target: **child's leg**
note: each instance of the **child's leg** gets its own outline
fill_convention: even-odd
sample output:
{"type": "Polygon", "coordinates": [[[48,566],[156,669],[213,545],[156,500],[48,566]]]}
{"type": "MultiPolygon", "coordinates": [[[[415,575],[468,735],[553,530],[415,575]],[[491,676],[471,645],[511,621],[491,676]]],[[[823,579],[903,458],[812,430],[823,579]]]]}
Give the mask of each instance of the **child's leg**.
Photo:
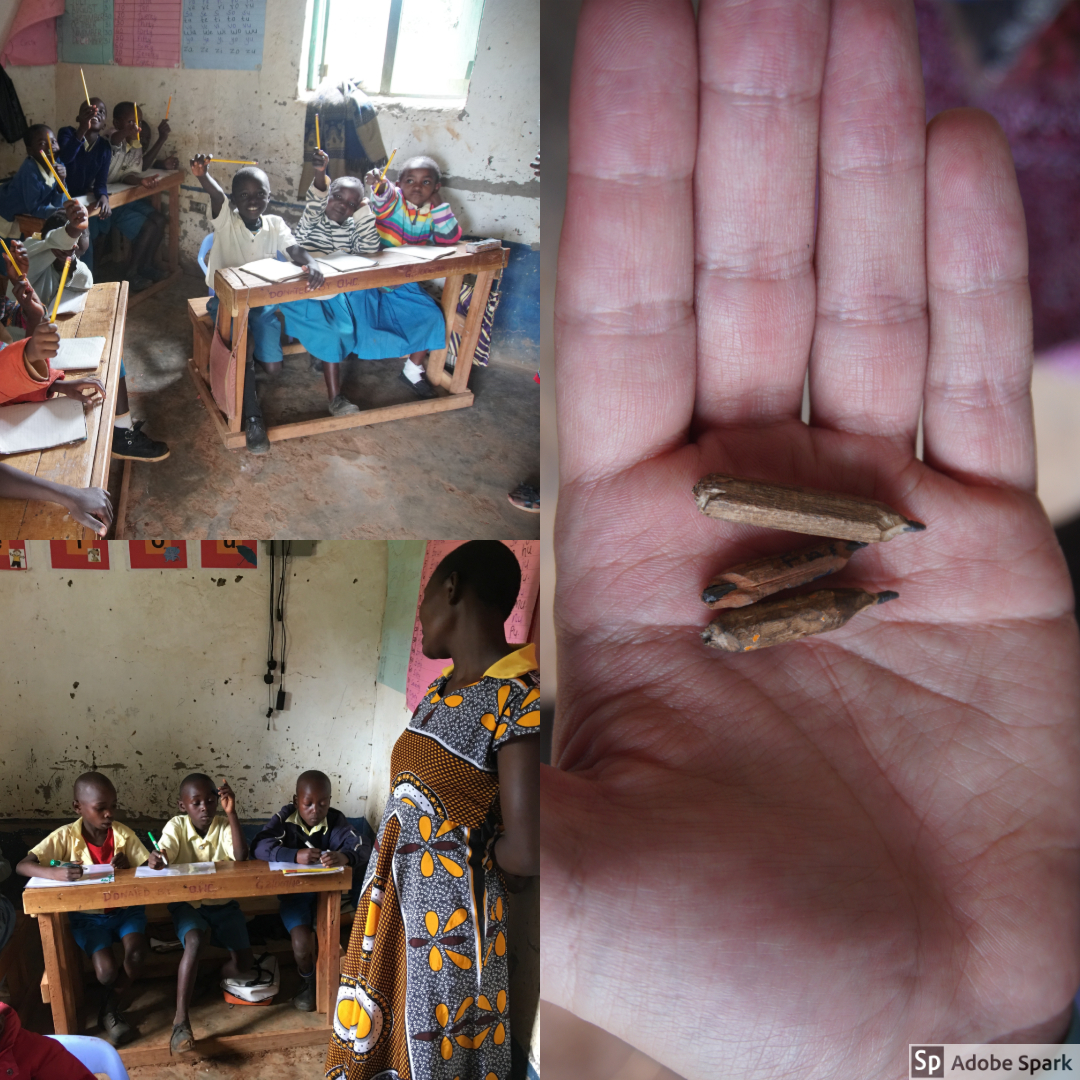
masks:
{"type": "Polygon", "coordinates": [[[207,936],[207,932],[192,927],[186,933],[184,939],[184,952],[179,965],[177,991],[177,1003],[173,1026],[189,1023],[188,1012],[197,974],[199,954],[207,936]]]}
{"type": "Polygon", "coordinates": [[[252,949],[250,947],[234,950],[230,948],[230,958],[223,966],[221,970],[221,978],[230,978],[242,980],[253,977],[255,973],[253,966],[254,959],[252,949]]]}
{"type": "Polygon", "coordinates": [[[139,931],[125,934],[122,938],[124,949],[123,977],[128,985],[133,981],[139,978],[145,965],[148,954],[148,942],[145,933],[139,931]]]}
{"type": "Polygon", "coordinates": [[[141,421],[133,425],[131,417],[126,380],[126,370],[122,359],[120,378],[118,388],[112,445],[112,453],[115,458],[149,461],[158,461],[168,457],[170,452],[167,444],[150,439],[141,429],[141,421]]]}
{"type": "Polygon", "coordinates": [[[313,973],[317,949],[317,939],[311,927],[304,925],[298,925],[293,928],[290,933],[293,952],[299,974],[305,977],[313,973]]]}
{"type": "Polygon", "coordinates": [[[163,239],[166,221],[164,215],[154,210],[146,219],[133,245],[130,265],[132,276],[144,276],[149,269],[152,259],[163,239]]]}

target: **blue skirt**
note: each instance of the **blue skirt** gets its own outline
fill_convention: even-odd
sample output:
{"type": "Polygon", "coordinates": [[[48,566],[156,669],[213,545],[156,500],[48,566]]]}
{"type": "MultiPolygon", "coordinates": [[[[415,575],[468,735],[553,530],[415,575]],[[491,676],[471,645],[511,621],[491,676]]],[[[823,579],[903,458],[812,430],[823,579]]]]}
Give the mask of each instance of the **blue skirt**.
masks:
{"type": "Polygon", "coordinates": [[[331,363],[338,363],[351,351],[353,336],[353,319],[343,293],[325,300],[303,299],[281,304],[277,309],[282,315],[286,332],[299,340],[309,354],[314,358],[331,363]]]}
{"type": "Polygon", "coordinates": [[[409,282],[389,291],[370,289],[342,294],[347,300],[354,326],[354,337],[349,350],[359,358],[372,360],[399,357],[419,351],[444,348],[446,343],[446,324],[440,307],[416,282],[409,282]]]}

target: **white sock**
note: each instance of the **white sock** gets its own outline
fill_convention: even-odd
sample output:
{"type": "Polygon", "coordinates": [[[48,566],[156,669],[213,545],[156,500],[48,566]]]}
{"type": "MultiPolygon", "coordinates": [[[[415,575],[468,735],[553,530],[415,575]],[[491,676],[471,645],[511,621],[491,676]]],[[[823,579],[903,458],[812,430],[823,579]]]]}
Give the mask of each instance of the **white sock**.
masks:
{"type": "Polygon", "coordinates": [[[414,384],[418,383],[424,375],[424,369],[420,366],[412,362],[411,359],[406,359],[402,373],[414,384]]]}
{"type": "Polygon", "coordinates": [[[128,429],[132,428],[132,421],[130,412],[120,415],[116,415],[114,419],[114,426],[117,428],[128,429]]]}

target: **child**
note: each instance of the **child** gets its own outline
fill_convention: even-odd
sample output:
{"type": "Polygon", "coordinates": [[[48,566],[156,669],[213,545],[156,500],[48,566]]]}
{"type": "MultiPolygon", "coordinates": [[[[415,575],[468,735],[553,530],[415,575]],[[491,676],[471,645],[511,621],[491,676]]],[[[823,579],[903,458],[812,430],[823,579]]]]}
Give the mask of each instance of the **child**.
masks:
{"type": "MultiPolygon", "coordinates": [[[[252,848],[253,857],[267,861],[294,862],[303,865],[320,864],[325,867],[350,866],[360,874],[366,866],[371,852],[341,812],[331,807],[331,781],[322,771],[309,770],[298,777],[292,803],[285,805],[255,837],[252,848]]],[[[315,967],[316,936],[314,932],[316,893],[280,895],[280,915],[291,937],[294,956],[301,979],[301,989],[293,1000],[294,1007],[302,1011],[314,1011],[316,1006],[315,967]]]]}
{"type": "MultiPolygon", "coordinates": [[[[112,158],[112,144],[102,134],[107,114],[106,104],[99,98],[95,97],[80,105],[76,127],[64,127],[57,133],[59,146],[57,157],[66,167],[65,185],[74,197],[87,195],[95,199],[100,219],[107,220],[111,212],[107,189],[109,170],[112,158]]],[[[93,246],[88,244],[84,256],[87,267],[93,267],[93,246]]]]}
{"type": "MultiPolygon", "coordinates": [[[[44,217],[63,204],[64,196],[45,162],[50,161],[49,150],[55,156],[59,148],[52,131],[46,124],[30,126],[24,136],[24,144],[28,155],[15,174],[0,190],[0,231],[5,237],[22,235],[14,217],[21,214],[44,217]]],[[[62,162],[57,161],[54,167],[61,180],[66,180],[66,171],[62,162]]]]}
{"type": "MultiPolygon", "coordinates": [[[[91,230],[91,238],[96,241],[114,226],[132,243],[131,257],[125,273],[133,292],[141,291],[157,280],[162,280],[165,274],[153,266],[152,261],[164,234],[166,219],[162,213],[153,209],[148,199],[140,199],[115,208],[104,223],[99,217],[91,230]]],[[[114,130],[109,138],[112,156],[107,177],[108,184],[122,183],[138,185],[154,191],[158,181],[157,176],[143,177],[139,175],[143,169],[143,152],[139,125],[136,121],[134,102],[121,102],[113,110],[114,130]]],[[[146,156],[152,162],[172,130],[167,121],[162,120],[158,127],[159,138],[146,156]]]]}
{"type": "MultiPolygon", "coordinates": [[[[82,865],[110,864],[117,869],[135,868],[148,862],[148,852],[131,829],[114,820],[117,798],[113,783],[101,773],[87,772],[75,781],[73,806],[79,819],[54,831],[31,850],[15,869],[20,875],[72,882],[82,877],[82,865]]],[[[141,971],[147,955],[146,918],[144,906],[139,906],[69,913],[70,928],[78,946],[91,957],[97,979],[108,991],[99,1013],[99,1022],[106,1040],[117,1046],[133,1029],[120,1012],[121,1000],[141,971]],[[112,942],[121,941],[124,949],[123,966],[118,966],[112,952],[112,942]]]]}
{"type": "MultiPolygon", "coordinates": [[[[410,354],[400,377],[419,397],[430,398],[435,392],[425,378],[424,365],[429,349],[442,349],[446,343],[445,319],[438,305],[414,281],[398,286],[347,293],[357,334],[352,352],[369,359],[410,354]]],[[[441,185],[441,173],[435,161],[428,156],[416,156],[403,163],[397,187],[379,177],[377,170],[370,171],[365,179],[372,188],[372,204],[376,218],[376,225],[383,247],[417,244],[453,245],[461,238],[461,228],[447,203],[434,204],[441,185]]]]}
{"type": "Polygon", "coordinates": [[[99,488],[80,489],[40,479],[6,464],[0,464],[0,498],[27,499],[58,503],[66,508],[74,520],[91,529],[96,534],[104,538],[113,520],[114,513],[108,492],[99,488]]]}
{"type": "Polygon", "coordinates": [[[23,1028],[18,1014],[9,1004],[0,1002],[0,1074],[20,1080],[95,1080],[94,1075],[62,1045],[55,1040],[23,1028]]]}
{"type": "MultiPolygon", "coordinates": [[[[330,157],[317,147],[313,152],[314,192],[309,188],[305,210],[295,230],[296,240],[306,251],[324,253],[342,251],[357,254],[375,254],[380,247],[373,214],[367,209],[363,183],[354,177],[339,177],[328,185],[326,172],[330,157]]],[[[353,321],[347,293],[315,300],[295,301],[282,306],[281,312],[287,333],[299,339],[314,359],[321,357],[331,416],[343,416],[358,412],[359,408],[341,394],[341,360],[347,355],[354,336],[353,321]]]]}
{"type": "MultiPolygon", "coordinates": [[[[192,174],[210,196],[214,241],[207,260],[206,285],[214,288],[214,272],[285,252],[295,264],[304,267],[310,291],[322,286],[324,279],[311,255],[299,245],[282,217],[265,213],[270,197],[269,179],[264,171],[254,167],[242,167],[233,176],[231,195],[227,200],[224,190],[209,173],[213,155],[197,154],[190,162],[192,174]]],[[[247,449],[256,455],[269,451],[269,443],[255,389],[254,358],[258,359],[273,371],[279,370],[283,358],[278,321],[275,317],[278,304],[248,310],[249,347],[244,384],[243,417],[247,449]]],[[[206,307],[212,318],[216,318],[217,300],[214,296],[206,307]]]]}
{"type": "MultiPolygon", "coordinates": [[[[174,902],[168,906],[178,938],[185,946],[178,973],[177,1005],[170,1045],[170,1054],[193,1050],[194,1042],[188,1011],[197,972],[200,948],[211,941],[230,952],[230,958],[221,969],[223,987],[258,985],[263,973],[254,963],[245,919],[236,900],[174,902]]],[[[199,772],[186,776],[180,786],[178,805],[182,813],[170,819],[163,829],[157,851],[150,854],[149,864],[153,870],[179,863],[233,861],[242,862],[248,858],[248,847],[236,812],[235,797],[227,781],[217,788],[209,777],[199,772]]]]}

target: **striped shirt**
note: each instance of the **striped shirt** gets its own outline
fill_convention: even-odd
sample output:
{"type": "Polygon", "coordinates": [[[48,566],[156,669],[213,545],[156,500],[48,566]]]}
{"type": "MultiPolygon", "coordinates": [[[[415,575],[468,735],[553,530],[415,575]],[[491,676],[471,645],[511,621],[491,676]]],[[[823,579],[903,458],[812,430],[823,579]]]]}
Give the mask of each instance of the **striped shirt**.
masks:
{"type": "Polygon", "coordinates": [[[362,205],[357,215],[348,217],[340,224],[329,219],[325,212],[330,189],[322,194],[312,187],[308,191],[304,213],[294,231],[294,235],[299,245],[312,252],[330,253],[336,251],[343,251],[355,254],[374,254],[380,249],[379,238],[374,217],[366,204],[362,205]]]}
{"type": "Polygon", "coordinates": [[[391,247],[409,244],[424,244],[453,245],[461,238],[462,231],[448,203],[416,207],[404,199],[396,185],[388,184],[388,191],[382,195],[372,194],[372,204],[375,211],[376,225],[383,247],[391,247]]]}

